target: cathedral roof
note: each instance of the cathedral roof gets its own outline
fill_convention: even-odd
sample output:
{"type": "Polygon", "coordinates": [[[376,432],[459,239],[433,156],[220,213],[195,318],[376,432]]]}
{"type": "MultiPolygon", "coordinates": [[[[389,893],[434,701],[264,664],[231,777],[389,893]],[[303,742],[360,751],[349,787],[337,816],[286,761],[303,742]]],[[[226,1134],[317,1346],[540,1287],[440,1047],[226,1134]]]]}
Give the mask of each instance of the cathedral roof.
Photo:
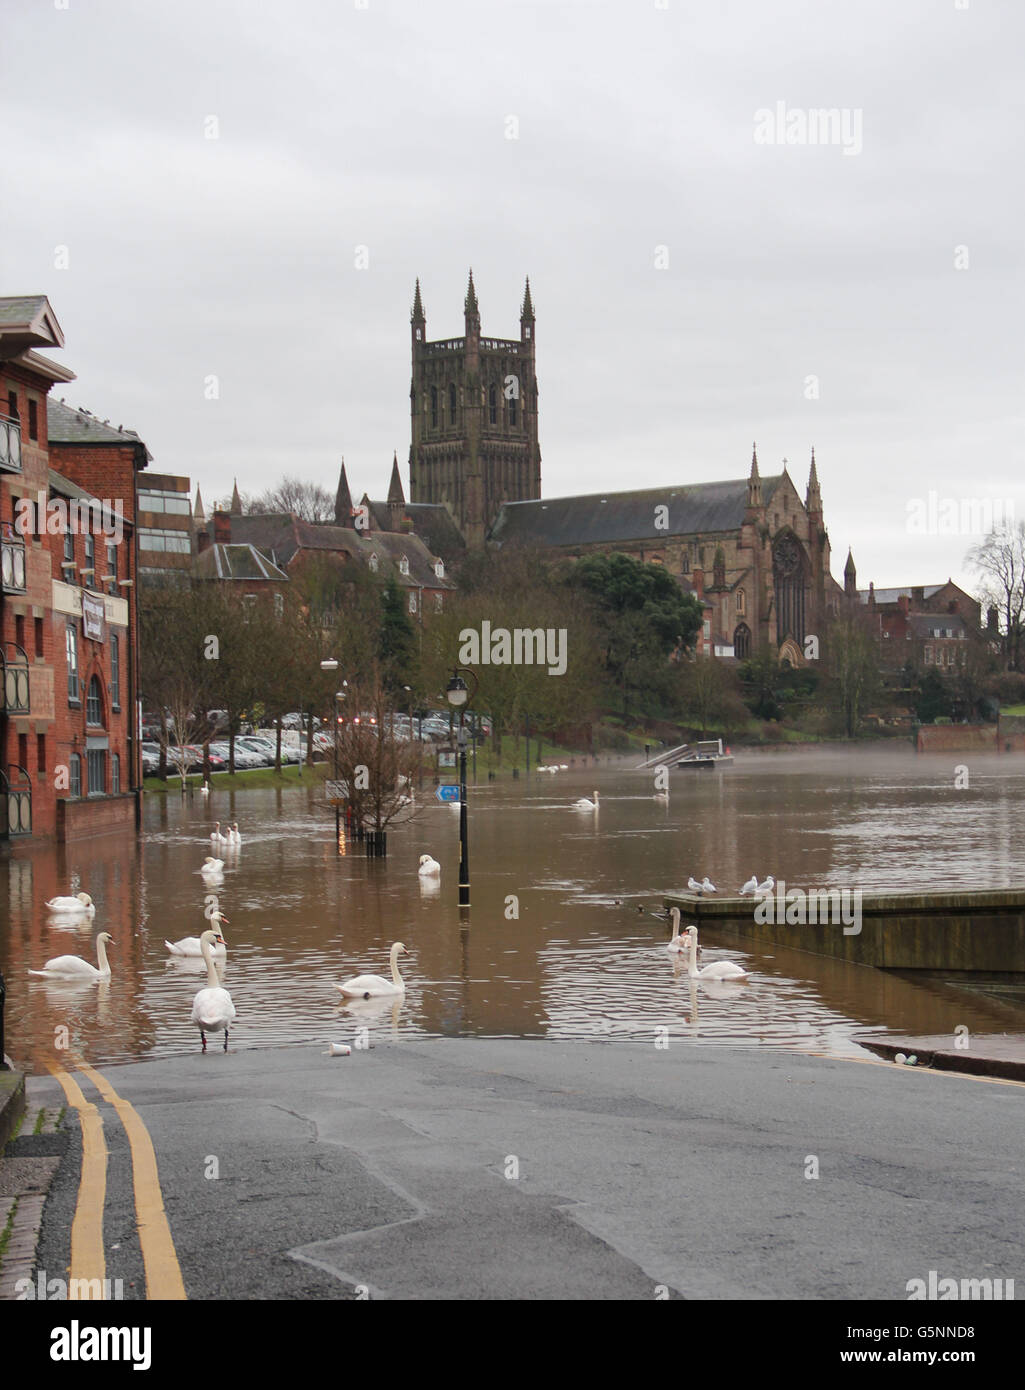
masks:
{"type": "MultiPolygon", "coordinates": [[[[656,543],[664,537],[739,531],[748,507],[748,478],[686,485],[673,485],[628,492],[611,492],[503,504],[492,529],[490,539],[498,544],[523,543],[551,546],[567,546],[650,540],[656,543]],[[656,528],[656,508],[662,504],[668,508],[667,528],[656,528]]],[[[782,479],[782,474],[762,478],[763,497],[767,504],[782,479]]]]}
{"type": "MultiPolygon", "coordinates": [[[[411,519],[414,533],[421,538],[431,553],[439,556],[449,564],[466,550],[465,542],[459,529],[447,507],[437,503],[405,503],[404,512],[411,519]]],[[[362,503],[369,508],[374,527],[380,531],[388,531],[391,524],[388,503],[364,498],[362,503]]]]}

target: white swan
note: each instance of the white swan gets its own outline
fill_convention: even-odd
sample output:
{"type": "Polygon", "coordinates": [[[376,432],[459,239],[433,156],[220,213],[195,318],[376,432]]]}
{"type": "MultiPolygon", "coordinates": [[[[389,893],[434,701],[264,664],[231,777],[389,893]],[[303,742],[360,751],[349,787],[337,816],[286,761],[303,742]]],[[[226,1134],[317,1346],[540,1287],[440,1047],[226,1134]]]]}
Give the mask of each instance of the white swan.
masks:
{"type": "Polygon", "coordinates": [[[204,876],[216,876],[222,874],[224,866],[224,860],[215,858],[212,856],[206,856],[200,871],[204,876]]]}
{"type": "Polygon", "coordinates": [[[211,832],[210,838],[213,845],[223,847],[228,846],[232,841],[228,838],[220,833],[220,824],[219,820],[216,824],[215,832],[211,832]]]}
{"type": "Polygon", "coordinates": [[[752,875],[752,877],[744,884],[740,890],[740,895],[750,895],[756,893],[758,889],[758,882],[757,875],[752,875]]]}
{"type": "Polygon", "coordinates": [[[586,798],[578,799],[573,805],[573,809],[589,811],[597,811],[599,808],[599,794],[596,789],[593,793],[593,801],[586,798]]]}
{"type": "MultiPolygon", "coordinates": [[[[171,954],[179,956],[197,957],[202,955],[202,937],[185,937],[174,944],[165,939],[164,945],[171,954]]],[[[223,960],[226,959],[227,944],[224,938],[219,933],[219,924],[229,920],[218,911],[213,911],[209,919],[213,925],[216,942],[212,949],[212,955],[223,960]]]]}
{"type": "Polygon", "coordinates": [[[763,894],[772,893],[775,885],[775,879],[770,874],[764,882],[758,884],[755,891],[759,894],[763,894]]]}
{"type": "Polygon", "coordinates": [[[206,796],[210,795],[210,789],[208,781],[204,781],[201,788],[201,795],[206,796]]]}
{"type": "Polygon", "coordinates": [[[746,981],[750,974],[732,961],[720,961],[712,962],[700,969],[697,965],[697,956],[698,944],[696,927],[692,925],[687,928],[689,951],[689,964],[688,973],[691,978],[710,980],[725,980],[746,981]]]}
{"type": "Polygon", "coordinates": [[[409,953],[403,943],[395,942],[390,951],[391,981],[379,975],[365,974],[354,977],[335,987],[346,997],[367,999],[377,996],[397,994],[405,994],[405,985],[397,969],[397,958],[400,952],[409,953]]]}
{"type": "Polygon", "coordinates": [[[47,961],[42,970],[30,970],[29,973],[36,976],[63,977],[98,980],[110,978],[111,972],[106,953],[106,944],[114,940],[108,932],[101,932],[96,941],[98,967],[77,956],[65,955],[47,961]]]}
{"type": "Polygon", "coordinates": [[[441,864],[428,855],[421,855],[419,862],[419,868],[418,872],[421,877],[440,877],[441,871],[441,864]]]}
{"type": "Polygon", "coordinates": [[[90,896],[83,892],[70,896],[58,896],[44,904],[53,913],[60,913],[68,915],[95,915],[95,907],[90,896]]]}
{"type": "Polygon", "coordinates": [[[673,907],[670,912],[673,928],[672,938],[666,945],[667,950],[674,953],[683,953],[688,947],[689,943],[680,936],[681,914],[679,908],[673,907]]]}
{"type": "Polygon", "coordinates": [[[204,961],[207,967],[207,986],[199,991],[194,998],[191,1015],[191,1022],[200,1029],[203,1053],[207,1047],[206,1032],[224,1032],[224,1052],[228,1047],[229,1027],[236,1017],[236,1010],[230,994],[220,983],[215,964],[212,948],[223,941],[215,930],[208,930],[201,934],[200,945],[204,961]]]}
{"type": "Polygon", "coordinates": [[[229,827],[229,843],[236,847],[240,847],[242,843],[242,838],[239,832],[238,824],[236,821],[233,826],[229,827]]]}

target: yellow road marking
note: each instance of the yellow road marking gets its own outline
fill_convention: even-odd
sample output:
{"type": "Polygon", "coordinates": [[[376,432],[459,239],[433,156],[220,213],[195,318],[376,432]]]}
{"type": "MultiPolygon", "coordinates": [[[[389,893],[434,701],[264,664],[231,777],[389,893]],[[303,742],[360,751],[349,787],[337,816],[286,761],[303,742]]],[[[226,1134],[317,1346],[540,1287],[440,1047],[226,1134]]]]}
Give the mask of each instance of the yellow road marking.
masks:
{"type": "Polygon", "coordinates": [[[76,1059],[76,1065],[92,1082],[103,1097],[114,1106],[128,1137],[132,1156],[135,1207],[146,1278],[147,1300],[185,1300],[187,1296],[176,1251],[164,1208],[154,1148],[146,1126],[130,1102],[120,1097],[105,1077],[84,1061],[76,1059]]]}
{"type": "MultiPolygon", "coordinates": [[[[94,1104],[86,1100],[76,1081],[65,1071],[47,1060],[46,1065],[62,1087],[70,1106],[79,1111],[82,1126],[83,1148],[80,1183],[71,1233],[70,1281],[99,1280],[101,1290],[106,1273],[103,1233],[103,1221],[106,1191],[107,1148],[105,1143],[102,1116],[94,1104]]],[[[80,1283],[70,1285],[76,1292],[89,1285],[80,1283]]]]}
{"type": "Polygon", "coordinates": [[[868,1057],[840,1057],[808,1049],[797,1049],[806,1055],[814,1056],[830,1060],[886,1067],[904,1072],[937,1077],[946,1077],[998,1085],[1016,1087],[1025,1087],[1025,1083],[1011,1078],[992,1077],[942,1068],[934,1068],[926,1066],[906,1066],[878,1056],[868,1057]]]}

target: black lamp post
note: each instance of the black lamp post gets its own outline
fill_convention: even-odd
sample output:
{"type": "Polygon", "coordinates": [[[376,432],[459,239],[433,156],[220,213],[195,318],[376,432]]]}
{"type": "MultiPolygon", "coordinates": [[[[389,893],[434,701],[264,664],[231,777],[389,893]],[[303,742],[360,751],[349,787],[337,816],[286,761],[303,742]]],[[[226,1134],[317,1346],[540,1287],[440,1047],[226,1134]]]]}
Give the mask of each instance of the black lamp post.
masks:
{"type": "Polygon", "coordinates": [[[467,782],[465,709],[471,694],[459,671],[466,670],[474,683],[472,695],[476,693],[479,681],[474,673],[466,668],[456,668],[448,685],[446,694],[450,705],[459,711],[459,729],[458,733],[460,789],[460,859],[458,901],[460,908],[468,908],[470,904],[470,892],[468,853],[467,782]]]}
{"type": "MultiPolygon", "coordinates": [[[[334,725],[333,732],[334,754],[334,779],[337,785],[339,778],[339,728],[340,706],[341,700],[345,698],[345,690],[335,691],[334,700],[334,725]]],[[[336,852],[338,852],[340,841],[340,809],[337,794],[338,789],[336,784],[334,798],[335,808],[336,852]]],[[[323,671],[333,673],[337,671],[339,664],[335,658],[321,661],[320,666],[323,671]]],[[[311,729],[309,752],[312,764],[312,731],[311,729]]],[[[342,683],[347,686],[347,681],[342,683]]]]}

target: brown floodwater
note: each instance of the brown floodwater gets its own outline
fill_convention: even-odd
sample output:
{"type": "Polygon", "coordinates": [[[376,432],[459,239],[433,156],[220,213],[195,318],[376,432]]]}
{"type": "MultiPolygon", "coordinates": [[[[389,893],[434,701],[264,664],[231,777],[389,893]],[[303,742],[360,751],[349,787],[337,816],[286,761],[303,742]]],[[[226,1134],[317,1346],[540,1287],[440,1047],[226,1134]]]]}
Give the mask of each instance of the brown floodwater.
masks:
{"type": "Polygon", "coordinates": [[[336,853],[333,815],[314,788],[243,791],[147,798],[141,839],[109,836],[66,846],[16,845],[0,862],[0,963],[8,985],[7,1050],[17,1062],[41,1067],[63,1038],[92,1061],[124,1060],[196,1049],[200,1039],[189,1018],[200,963],[170,960],[163,942],[202,931],[205,886],[199,872],[215,819],[239,821],[244,843],[228,860],[218,893],[229,949],[224,981],[238,1009],[233,1047],[351,1041],[364,1026],[368,1037],[463,1035],[672,1039],[861,1054],[853,1035],[864,1032],[950,1033],[958,1023],[979,1034],[1025,1031],[1025,976],[991,980],[900,976],[776,946],[757,948],[703,931],[704,959],[733,958],[753,972],[746,986],[693,983],[665,949],[667,929],[637,907],[659,911],[661,895],[707,874],[723,892],[770,873],[791,887],[851,886],[868,890],[1005,886],[1023,882],[1025,759],[971,756],[922,759],[904,748],[741,754],[727,771],[675,773],[668,805],[654,798],[652,777],[622,761],[470,787],[472,909],[466,922],[457,910],[458,814],[423,789],[412,820],[390,829],[388,858],[369,861],[354,844],[336,853]],[[94,958],[94,937],[104,929],[114,936],[110,982],[74,984],[31,978],[27,972],[62,952],[94,958]],[[388,974],[388,949],[397,939],[410,949],[399,963],[408,988],[402,1000],[340,1005],[335,983],[361,971],[388,974]],[[51,922],[45,900],[80,889],[94,898],[97,916],[79,929],[51,922]],[[441,883],[421,883],[416,867],[422,853],[442,862],[441,883]],[[573,811],[573,801],[600,789],[599,813],[573,811]],[[954,786],[957,763],[968,765],[968,787],[954,786]]]}

